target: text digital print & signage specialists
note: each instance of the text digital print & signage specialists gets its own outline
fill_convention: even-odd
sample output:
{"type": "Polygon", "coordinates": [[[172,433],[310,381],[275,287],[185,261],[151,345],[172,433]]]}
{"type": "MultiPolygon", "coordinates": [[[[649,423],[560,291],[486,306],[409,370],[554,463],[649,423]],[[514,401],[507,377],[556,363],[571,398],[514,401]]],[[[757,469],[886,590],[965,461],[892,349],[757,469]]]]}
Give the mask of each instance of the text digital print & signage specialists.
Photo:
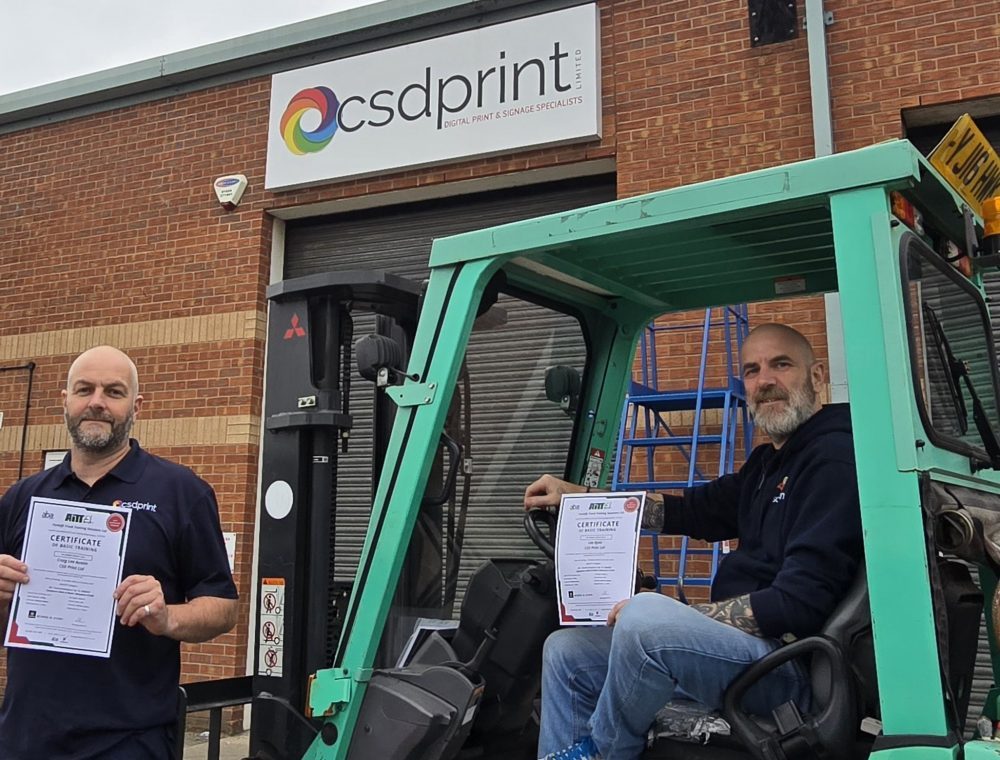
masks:
{"type": "Polygon", "coordinates": [[[601,119],[598,9],[588,4],[273,75],[272,80],[265,186],[269,191],[524,149],[600,138],[601,119]]]}

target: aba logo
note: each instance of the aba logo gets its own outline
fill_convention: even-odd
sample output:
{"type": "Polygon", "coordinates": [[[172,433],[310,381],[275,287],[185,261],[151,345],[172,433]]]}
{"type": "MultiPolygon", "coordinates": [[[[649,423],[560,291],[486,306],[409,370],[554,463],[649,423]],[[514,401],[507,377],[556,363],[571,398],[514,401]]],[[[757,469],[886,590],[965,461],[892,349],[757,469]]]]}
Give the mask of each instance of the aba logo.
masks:
{"type": "Polygon", "coordinates": [[[340,103],[332,90],[326,87],[321,86],[302,90],[292,97],[280,120],[280,130],[286,146],[293,154],[300,155],[319,152],[329,144],[338,128],[338,114],[340,103]],[[302,127],[303,116],[315,111],[319,116],[319,124],[315,129],[308,131],[302,127]]]}

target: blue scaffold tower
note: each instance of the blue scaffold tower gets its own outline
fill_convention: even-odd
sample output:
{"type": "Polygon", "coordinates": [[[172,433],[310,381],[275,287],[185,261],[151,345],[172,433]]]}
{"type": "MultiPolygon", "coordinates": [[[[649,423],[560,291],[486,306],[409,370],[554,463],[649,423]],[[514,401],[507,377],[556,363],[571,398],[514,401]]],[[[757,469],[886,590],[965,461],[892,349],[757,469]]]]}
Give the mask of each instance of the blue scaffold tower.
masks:
{"type": "MultiPolygon", "coordinates": [[[[705,309],[701,322],[678,324],[655,322],[648,324],[639,345],[639,381],[633,380],[623,406],[611,487],[617,491],[682,489],[734,471],[738,446],[742,445],[741,463],[751,450],[753,431],[741,378],[742,345],[750,329],[746,304],[705,309]],[[665,342],[681,340],[691,346],[700,333],[700,355],[697,384],[689,390],[671,388],[660,363],[666,360],[665,342]],[[676,476],[686,468],[686,478],[676,476]]],[[[654,574],[660,587],[675,587],[677,598],[686,602],[685,586],[710,586],[724,548],[718,542],[707,548],[691,546],[688,537],[675,537],[644,531],[651,541],[654,574]],[[710,573],[693,569],[690,559],[697,556],[709,556],[710,573]]]]}

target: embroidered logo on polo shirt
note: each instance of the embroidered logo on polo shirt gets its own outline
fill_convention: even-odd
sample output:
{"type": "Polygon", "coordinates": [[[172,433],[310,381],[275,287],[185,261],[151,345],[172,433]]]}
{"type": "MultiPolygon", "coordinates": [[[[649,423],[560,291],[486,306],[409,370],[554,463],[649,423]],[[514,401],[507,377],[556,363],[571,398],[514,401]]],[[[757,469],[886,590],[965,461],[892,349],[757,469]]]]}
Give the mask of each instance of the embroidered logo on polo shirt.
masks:
{"type": "Polygon", "coordinates": [[[779,503],[784,500],[786,496],[785,491],[788,479],[786,475],[776,487],[778,494],[772,499],[771,503],[775,504],[779,503]]]}
{"type": "Polygon", "coordinates": [[[121,500],[115,500],[112,504],[112,506],[126,508],[134,511],[138,510],[142,511],[157,512],[157,505],[145,502],[128,502],[121,500]]]}

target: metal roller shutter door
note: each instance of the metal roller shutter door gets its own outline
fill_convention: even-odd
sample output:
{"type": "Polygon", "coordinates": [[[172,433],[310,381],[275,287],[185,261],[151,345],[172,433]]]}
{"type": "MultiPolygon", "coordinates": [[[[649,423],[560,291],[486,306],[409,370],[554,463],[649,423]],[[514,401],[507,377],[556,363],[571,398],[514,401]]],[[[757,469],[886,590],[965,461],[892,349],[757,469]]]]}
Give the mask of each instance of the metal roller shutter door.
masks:
{"type": "MultiPolygon", "coordinates": [[[[565,321],[534,305],[507,301],[508,324],[520,324],[517,342],[474,335],[469,348],[470,372],[473,376],[472,429],[474,464],[468,526],[459,590],[483,556],[521,556],[535,552],[524,536],[518,507],[529,478],[544,469],[563,471],[568,418],[543,398],[542,376],[546,365],[566,362],[583,369],[582,344],[567,337],[565,321]],[[483,457],[504,457],[503,478],[483,457]],[[524,433],[525,446],[509,439],[512,423],[524,433]],[[476,376],[490,375],[485,394],[476,376]],[[525,394],[524,379],[531,377],[534,388],[525,394]],[[541,450],[531,440],[554,443],[541,450]],[[508,416],[500,426],[495,415],[502,413],[508,416]],[[513,408],[519,420],[508,419],[513,408]]],[[[366,268],[383,270],[419,281],[427,279],[430,248],[434,238],[615,199],[614,177],[597,177],[362,211],[287,224],[285,278],[293,278],[321,272],[366,268]]],[[[372,386],[354,373],[351,388],[351,411],[354,421],[349,452],[342,456],[337,489],[336,581],[353,581],[370,514],[371,412],[372,386]]],[[[355,340],[373,330],[374,319],[368,315],[355,315],[355,340]]]]}
{"type": "MultiPolygon", "coordinates": [[[[966,726],[967,735],[970,735],[990,689],[994,682],[986,622],[986,615],[984,615],[981,625],[972,692],[970,699],[969,716],[966,726]]],[[[988,301],[987,302],[994,333],[994,342],[997,354],[1000,357],[1000,273],[990,271],[985,273],[983,279],[988,301]]],[[[982,120],[976,121],[995,150],[1000,150],[1000,125],[995,117],[984,124],[982,120]]],[[[988,599],[986,607],[987,613],[991,607],[988,599]]],[[[1000,421],[994,420],[994,426],[1000,426],[1000,421]]]]}
{"type": "MultiPolygon", "coordinates": [[[[966,735],[970,737],[975,727],[975,722],[978,718],[994,681],[988,634],[986,623],[986,615],[991,608],[990,600],[986,600],[986,611],[981,622],[980,632],[968,718],[966,725],[966,735]]],[[[988,272],[984,274],[984,284],[987,296],[987,303],[994,335],[994,344],[997,355],[1000,356],[1000,273],[988,272]]],[[[1000,144],[997,137],[990,137],[994,146],[1000,144]]],[[[1000,426],[1000,421],[993,420],[994,427],[1000,426]]]]}

